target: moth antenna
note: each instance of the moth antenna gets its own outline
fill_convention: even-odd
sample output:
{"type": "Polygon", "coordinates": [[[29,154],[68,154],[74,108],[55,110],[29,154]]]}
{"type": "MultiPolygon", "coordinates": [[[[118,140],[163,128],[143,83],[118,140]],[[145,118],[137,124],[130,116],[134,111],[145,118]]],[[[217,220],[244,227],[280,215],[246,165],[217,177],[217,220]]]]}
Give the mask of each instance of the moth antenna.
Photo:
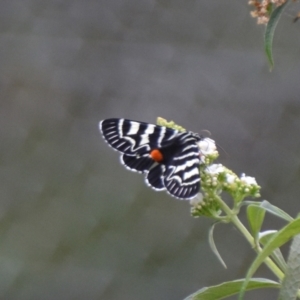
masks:
{"type": "MultiPolygon", "coordinates": [[[[208,136],[211,137],[211,132],[209,130],[203,129],[205,130],[201,130],[201,132],[206,133],[208,133],[208,136]]],[[[201,136],[202,136],[202,135],[201,134],[201,136]]]]}
{"type": "Polygon", "coordinates": [[[229,156],[229,155],[225,150],[225,149],[218,144],[216,142],[216,146],[222,150],[226,155],[228,158],[229,156]]]}

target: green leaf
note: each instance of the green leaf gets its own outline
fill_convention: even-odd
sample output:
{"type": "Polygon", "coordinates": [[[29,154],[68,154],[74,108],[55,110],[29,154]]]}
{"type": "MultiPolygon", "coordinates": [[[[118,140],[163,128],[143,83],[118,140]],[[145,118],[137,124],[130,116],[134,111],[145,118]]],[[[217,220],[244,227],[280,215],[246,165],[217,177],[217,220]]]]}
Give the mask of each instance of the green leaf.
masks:
{"type": "Polygon", "coordinates": [[[263,202],[251,201],[245,201],[244,200],[243,205],[251,205],[260,207],[272,214],[276,216],[289,222],[293,221],[294,219],[281,209],[273,205],[269,202],[266,200],[261,201],[263,202]]]}
{"type": "Polygon", "coordinates": [[[297,298],[297,293],[300,286],[300,235],[296,235],[298,236],[295,236],[291,245],[290,252],[287,264],[287,267],[284,280],[283,280],[281,289],[279,297],[279,300],[293,300],[297,298]]]}
{"type": "Polygon", "coordinates": [[[260,207],[263,208],[270,213],[283,219],[289,222],[293,221],[294,219],[281,209],[273,205],[269,202],[267,200],[263,200],[261,203],[260,207]]]}
{"type": "Polygon", "coordinates": [[[300,233],[300,219],[296,219],[284,227],[279,231],[275,234],[273,236],[266,245],[262,251],[258,255],[248,270],[246,278],[241,290],[239,297],[239,299],[242,299],[246,289],[248,282],[252,276],[258,268],[264,261],[273,251],[281,246],[290,240],[291,238],[300,233]]]}
{"type": "MultiPolygon", "coordinates": [[[[287,267],[287,265],[283,256],[279,248],[276,248],[271,255],[274,260],[284,273],[286,271],[287,267]]],[[[263,245],[265,246],[269,241],[278,231],[274,230],[268,230],[270,231],[260,232],[259,237],[259,242],[263,245]]]]}
{"type": "MultiPolygon", "coordinates": [[[[240,290],[245,279],[238,279],[240,280],[235,280],[227,282],[214,286],[209,287],[205,287],[193,294],[183,300],[216,300],[223,299],[230,296],[237,294],[240,290]]],[[[261,278],[252,278],[247,286],[247,291],[255,289],[264,288],[280,288],[280,283],[267,279],[261,278]]]]}
{"type": "Polygon", "coordinates": [[[218,222],[211,225],[213,226],[210,227],[209,234],[209,244],[213,252],[217,257],[221,263],[224,267],[225,268],[227,269],[227,267],[221,256],[218,251],[214,241],[213,234],[214,229],[216,224],[220,223],[218,222]]]}
{"type": "Polygon", "coordinates": [[[257,240],[257,236],[261,228],[264,218],[265,214],[265,210],[258,206],[253,205],[249,205],[247,208],[247,216],[248,220],[252,233],[252,234],[257,240]]]}
{"type": "Polygon", "coordinates": [[[267,24],[265,33],[264,40],[265,51],[270,65],[270,69],[272,69],[274,65],[273,57],[272,52],[272,46],[274,34],[277,25],[281,15],[283,13],[284,9],[289,1],[288,0],[280,6],[273,10],[273,11],[270,16],[269,22],[267,24]]]}

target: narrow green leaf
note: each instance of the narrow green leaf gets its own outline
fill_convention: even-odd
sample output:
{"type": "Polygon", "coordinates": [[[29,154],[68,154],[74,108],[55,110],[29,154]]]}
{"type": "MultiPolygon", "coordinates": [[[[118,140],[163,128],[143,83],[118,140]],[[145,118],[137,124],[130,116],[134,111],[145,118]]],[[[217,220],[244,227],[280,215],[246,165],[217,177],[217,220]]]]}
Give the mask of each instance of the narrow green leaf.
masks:
{"type": "Polygon", "coordinates": [[[270,16],[269,22],[267,24],[264,38],[264,42],[265,50],[270,66],[271,70],[273,68],[274,64],[272,52],[272,46],[274,34],[277,25],[281,15],[284,10],[284,9],[289,1],[288,0],[280,6],[273,10],[273,11],[270,16]]]}
{"type": "Polygon", "coordinates": [[[258,206],[250,205],[247,208],[247,216],[248,220],[252,233],[252,234],[257,240],[257,236],[261,228],[264,218],[265,214],[265,210],[258,206]]]}
{"type": "Polygon", "coordinates": [[[245,292],[248,282],[252,276],[258,268],[271,253],[277,248],[281,246],[291,239],[294,236],[300,233],[300,219],[296,219],[288,224],[275,234],[274,235],[269,241],[264,248],[258,255],[248,270],[246,278],[241,290],[239,297],[240,300],[243,299],[243,296],[245,292]]]}
{"type": "MultiPolygon", "coordinates": [[[[230,296],[237,294],[240,290],[245,279],[238,279],[240,280],[235,280],[227,282],[214,286],[209,287],[205,287],[193,294],[183,300],[216,300],[223,299],[230,296]]],[[[261,278],[252,278],[247,286],[247,291],[255,289],[264,288],[280,288],[280,283],[267,279],[261,278]]]]}
{"type": "Polygon", "coordinates": [[[213,252],[217,257],[221,263],[224,267],[224,268],[228,268],[227,267],[221,256],[218,251],[214,241],[213,234],[215,226],[215,225],[219,223],[219,222],[212,224],[211,228],[210,226],[209,235],[209,244],[213,252]]]}
{"type": "Polygon", "coordinates": [[[281,209],[273,205],[269,202],[266,200],[261,201],[263,202],[251,201],[245,201],[241,204],[244,205],[251,205],[260,207],[264,209],[270,213],[276,216],[289,222],[293,221],[294,219],[281,209]]]}
{"type": "Polygon", "coordinates": [[[263,200],[260,205],[261,208],[263,208],[270,213],[271,213],[276,216],[281,218],[289,222],[293,221],[294,219],[284,211],[281,209],[273,205],[269,202],[267,200],[263,200]]]}
{"type": "Polygon", "coordinates": [[[290,252],[287,264],[287,267],[284,280],[283,280],[281,289],[279,297],[279,300],[293,300],[297,298],[297,293],[300,286],[300,235],[296,235],[298,236],[295,236],[291,245],[290,252]]]}
{"type": "MultiPolygon", "coordinates": [[[[287,265],[285,260],[279,248],[277,248],[272,252],[271,256],[284,273],[285,272],[287,268],[287,265]]],[[[268,243],[271,238],[279,231],[276,230],[267,230],[269,231],[261,232],[260,231],[259,238],[259,242],[264,246],[268,243]]]]}

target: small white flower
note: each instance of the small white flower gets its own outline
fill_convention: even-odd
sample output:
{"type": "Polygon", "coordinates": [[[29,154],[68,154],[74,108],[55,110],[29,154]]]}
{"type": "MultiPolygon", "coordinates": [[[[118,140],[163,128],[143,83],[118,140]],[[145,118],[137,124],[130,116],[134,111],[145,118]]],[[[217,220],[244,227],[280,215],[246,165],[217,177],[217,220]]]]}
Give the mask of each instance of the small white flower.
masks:
{"type": "Polygon", "coordinates": [[[237,177],[235,175],[228,173],[226,175],[226,181],[229,185],[230,184],[234,183],[237,177]]]}
{"type": "Polygon", "coordinates": [[[206,171],[208,173],[212,175],[216,175],[225,171],[224,166],[221,164],[213,164],[209,166],[207,166],[206,171]]]}
{"type": "Polygon", "coordinates": [[[257,185],[256,179],[253,177],[247,176],[243,173],[240,178],[241,181],[248,185],[257,185]]]}
{"type": "Polygon", "coordinates": [[[201,152],[203,156],[215,154],[217,151],[216,145],[214,140],[213,140],[209,138],[204,138],[198,142],[198,145],[201,152]]]}
{"type": "Polygon", "coordinates": [[[190,204],[193,206],[196,206],[202,202],[203,198],[203,194],[200,192],[199,192],[196,197],[190,200],[190,204]]]}

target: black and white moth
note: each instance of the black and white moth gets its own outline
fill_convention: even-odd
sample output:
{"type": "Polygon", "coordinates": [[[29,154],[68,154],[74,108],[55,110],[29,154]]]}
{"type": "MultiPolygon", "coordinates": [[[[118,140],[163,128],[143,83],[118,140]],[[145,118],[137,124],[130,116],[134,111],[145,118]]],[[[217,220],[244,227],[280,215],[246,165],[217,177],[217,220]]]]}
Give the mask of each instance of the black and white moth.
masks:
{"type": "Polygon", "coordinates": [[[121,153],[121,162],[127,169],[146,174],[145,181],[149,186],[158,191],[165,190],[175,198],[188,200],[193,198],[199,193],[200,187],[200,172],[199,167],[201,163],[201,153],[199,143],[203,138],[197,134],[189,131],[184,132],[162,126],[119,118],[111,118],[103,120],[99,124],[100,130],[106,142],[113,148],[121,153]]]}

